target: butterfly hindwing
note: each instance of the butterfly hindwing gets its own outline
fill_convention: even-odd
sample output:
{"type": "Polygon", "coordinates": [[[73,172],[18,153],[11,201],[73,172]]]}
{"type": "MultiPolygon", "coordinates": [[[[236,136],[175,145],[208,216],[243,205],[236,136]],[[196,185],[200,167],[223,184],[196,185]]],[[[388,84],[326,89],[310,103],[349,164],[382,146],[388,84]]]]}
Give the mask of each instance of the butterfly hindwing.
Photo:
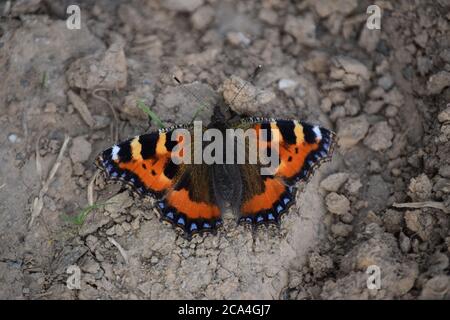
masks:
{"type": "Polygon", "coordinates": [[[266,129],[266,135],[257,134],[258,144],[263,147],[276,150],[273,144],[277,143],[278,149],[278,165],[271,175],[262,175],[260,165],[248,164],[241,166],[244,199],[241,205],[241,217],[239,221],[256,225],[266,223],[278,223],[282,214],[294,203],[296,189],[293,187],[296,182],[302,180],[307,180],[318,164],[331,156],[334,139],[334,133],[321,127],[298,121],[252,118],[243,120],[241,127],[252,128],[258,132],[262,129],[266,129]]]}
{"type": "Polygon", "coordinates": [[[243,186],[242,199],[240,210],[239,222],[248,224],[257,225],[270,223],[279,224],[281,217],[294,202],[296,189],[285,184],[281,178],[273,176],[265,176],[261,175],[259,165],[240,165],[243,186]]]}
{"type": "Polygon", "coordinates": [[[221,226],[222,222],[220,210],[217,204],[211,183],[211,166],[200,164],[193,164],[191,165],[186,165],[186,171],[180,178],[172,189],[167,194],[163,200],[158,201],[157,205],[161,213],[161,217],[164,221],[168,221],[183,231],[188,238],[197,233],[210,232],[215,232],[217,228],[221,226]]]}

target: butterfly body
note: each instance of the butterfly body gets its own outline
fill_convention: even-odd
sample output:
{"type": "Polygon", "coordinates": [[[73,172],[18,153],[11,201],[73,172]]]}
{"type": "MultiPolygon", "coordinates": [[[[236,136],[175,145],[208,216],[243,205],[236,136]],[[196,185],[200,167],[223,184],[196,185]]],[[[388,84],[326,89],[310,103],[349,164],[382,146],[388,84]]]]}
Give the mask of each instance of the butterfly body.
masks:
{"type": "MultiPolygon", "coordinates": [[[[187,238],[199,233],[213,233],[223,224],[222,215],[229,208],[236,215],[238,223],[245,223],[255,226],[263,224],[279,224],[281,217],[295,201],[296,183],[300,180],[306,181],[317,165],[331,156],[335,134],[326,129],[293,120],[282,120],[259,118],[250,118],[242,119],[228,109],[216,107],[211,122],[205,129],[214,129],[225,137],[230,129],[253,130],[258,133],[266,130],[266,135],[251,136],[243,142],[246,151],[252,139],[256,139],[256,144],[270,154],[275,154],[278,162],[272,174],[262,174],[261,168],[265,166],[259,161],[251,164],[246,154],[243,162],[236,161],[239,157],[239,144],[232,145],[226,137],[222,146],[222,155],[232,155],[232,162],[214,163],[175,163],[173,159],[176,148],[187,143],[176,135],[178,126],[139,136],[120,143],[102,152],[97,159],[97,164],[111,180],[119,180],[131,186],[138,194],[156,199],[156,207],[162,221],[166,221],[182,230],[187,238]]],[[[188,131],[193,132],[192,126],[181,126],[188,131]]],[[[200,145],[207,146],[208,142],[202,141],[200,145]]],[[[194,132],[194,144],[197,136],[194,132]]]]}

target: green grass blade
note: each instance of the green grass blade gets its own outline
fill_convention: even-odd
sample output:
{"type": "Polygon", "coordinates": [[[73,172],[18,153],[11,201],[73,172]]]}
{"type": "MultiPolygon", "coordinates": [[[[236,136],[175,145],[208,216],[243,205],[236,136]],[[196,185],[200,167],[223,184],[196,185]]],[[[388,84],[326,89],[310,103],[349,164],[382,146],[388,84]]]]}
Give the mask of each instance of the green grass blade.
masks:
{"type": "Polygon", "coordinates": [[[48,87],[48,75],[47,71],[44,71],[44,72],[41,79],[41,87],[45,89],[49,88],[48,87]]]}
{"type": "Polygon", "coordinates": [[[137,102],[137,106],[145,113],[149,116],[154,123],[160,128],[164,128],[165,126],[165,125],[157,115],[141,100],[138,100],[137,102]]]}
{"type": "Polygon", "coordinates": [[[87,217],[91,211],[100,207],[104,206],[110,203],[105,203],[103,204],[94,204],[84,208],[76,215],[74,216],[62,215],[63,220],[72,224],[80,226],[83,225],[87,217]]]}
{"type": "Polygon", "coordinates": [[[203,106],[198,107],[195,112],[192,118],[190,123],[192,124],[200,113],[201,112],[206,109],[206,107],[202,105],[203,106]]]}

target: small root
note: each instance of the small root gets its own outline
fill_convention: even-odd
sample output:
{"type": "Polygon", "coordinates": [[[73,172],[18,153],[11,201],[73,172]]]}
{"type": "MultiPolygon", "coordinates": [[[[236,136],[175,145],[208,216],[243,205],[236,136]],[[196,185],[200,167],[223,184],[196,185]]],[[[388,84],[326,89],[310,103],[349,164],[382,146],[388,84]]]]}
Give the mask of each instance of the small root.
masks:
{"type": "Polygon", "coordinates": [[[38,196],[34,198],[31,218],[28,227],[31,228],[35,219],[39,216],[43,208],[43,198],[46,194],[60,166],[66,149],[70,140],[70,136],[65,136],[65,139],[56,160],[46,180],[43,184],[38,196]]]}
{"type": "Polygon", "coordinates": [[[98,176],[101,170],[97,169],[90,181],[88,185],[87,191],[87,195],[88,205],[91,206],[93,205],[95,200],[94,197],[94,186],[96,179],[98,176]]]}
{"type": "Polygon", "coordinates": [[[73,105],[75,109],[79,112],[82,118],[85,122],[90,128],[93,128],[95,124],[95,121],[85,102],[75,93],[73,91],[69,90],[67,93],[68,97],[70,101],[73,105]]]}
{"type": "Polygon", "coordinates": [[[108,240],[117,248],[124,259],[127,264],[128,262],[128,257],[127,253],[123,248],[114,238],[110,237],[108,237],[108,240]]]}
{"type": "Polygon", "coordinates": [[[36,141],[36,172],[38,176],[40,184],[42,185],[44,183],[43,178],[43,173],[41,159],[39,151],[39,144],[41,137],[42,134],[39,134],[36,141]]]}
{"type": "Polygon", "coordinates": [[[116,144],[118,141],[118,135],[119,129],[118,124],[119,122],[117,114],[113,106],[109,100],[97,94],[97,92],[102,91],[109,91],[108,89],[104,88],[97,88],[92,92],[92,96],[96,99],[101,101],[107,104],[111,111],[113,115],[114,119],[114,123],[112,137],[113,140],[116,144]]]}
{"type": "Polygon", "coordinates": [[[394,203],[393,206],[397,208],[433,208],[441,210],[445,213],[450,213],[450,208],[447,208],[442,202],[428,201],[423,202],[400,203],[394,203]]]}

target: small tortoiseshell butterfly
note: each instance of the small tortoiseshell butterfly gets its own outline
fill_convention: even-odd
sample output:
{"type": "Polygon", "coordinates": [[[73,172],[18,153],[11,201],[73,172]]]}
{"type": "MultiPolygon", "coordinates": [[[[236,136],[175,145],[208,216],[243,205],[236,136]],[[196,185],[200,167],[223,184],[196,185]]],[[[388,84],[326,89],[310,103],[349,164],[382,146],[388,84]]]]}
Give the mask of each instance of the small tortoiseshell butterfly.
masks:
{"type": "MultiPolygon", "coordinates": [[[[301,180],[306,181],[319,163],[331,156],[334,142],[334,133],[327,129],[300,121],[257,118],[242,118],[227,107],[223,104],[215,107],[209,128],[214,128],[224,132],[228,128],[236,128],[260,130],[268,129],[265,141],[258,141],[269,149],[274,130],[279,130],[278,138],[279,142],[278,153],[279,164],[272,175],[261,175],[260,164],[175,164],[171,156],[175,146],[183,141],[172,136],[174,130],[180,126],[161,129],[159,131],[141,135],[120,143],[102,152],[98,157],[96,163],[110,179],[122,181],[142,196],[150,196],[156,200],[156,207],[161,219],[184,231],[184,235],[189,239],[195,234],[208,232],[213,233],[223,224],[221,214],[231,203],[231,208],[237,215],[239,223],[246,223],[255,226],[266,224],[279,224],[281,217],[295,201],[296,183],[301,180]]],[[[228,150],[225,143],[224,154],[231,152],[235,153],[236,149],[228,150]]],[[[183,126],[188,130],[192,130],[192,126],[183,126]]]]}

